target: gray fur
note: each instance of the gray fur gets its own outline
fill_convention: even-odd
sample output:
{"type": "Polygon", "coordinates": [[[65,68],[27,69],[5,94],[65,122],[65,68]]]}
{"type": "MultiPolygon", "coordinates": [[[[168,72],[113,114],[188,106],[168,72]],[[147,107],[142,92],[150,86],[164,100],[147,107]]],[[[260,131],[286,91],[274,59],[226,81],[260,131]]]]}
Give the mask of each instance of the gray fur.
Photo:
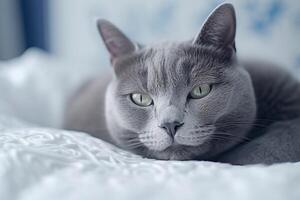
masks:
{"type": "Polygon", "coordinates": [[[177,43],[165,43],[143,47],[139,47],[129,40],[122,32],[109,22],[100,19],[98,26],[101,35],[111,56],[113,71],[112,75],[103,75],[81,88],[75,96],[71,99],[66,112],[65,127],[69,129],[79,130],[88,132],[97,137],[112,143],[120,147],[149,158],[185,160],[195,159],[202,160],[211,160],[237,164],[268,163],[300,160],[300,125],[300,84],[287,73],[279,68],[259,63],[242,63],[236,58],[234,41],[235,31],[235,16],[233,7],[229,4],[222,4],[209,17],[199,33],[192,41],[177,43]],[[201,99],[188,99],[189,93],[193,87],[203,83],[212,84],[212,90],[207,96],[201,99]],[[137,92],[150,94],[154,104],[148,107],[139,107],[130,100],[129,94],[137,92]],[[176,131],[173,137],[160,124],[178,122],[182,124],[176,131]],[[114,34],[102,34],[107,31],[114,34]],[[122,47],[118,49],[120,43],[122,47]],[[106,81],[102,79],[108,77],[106,81]]]}

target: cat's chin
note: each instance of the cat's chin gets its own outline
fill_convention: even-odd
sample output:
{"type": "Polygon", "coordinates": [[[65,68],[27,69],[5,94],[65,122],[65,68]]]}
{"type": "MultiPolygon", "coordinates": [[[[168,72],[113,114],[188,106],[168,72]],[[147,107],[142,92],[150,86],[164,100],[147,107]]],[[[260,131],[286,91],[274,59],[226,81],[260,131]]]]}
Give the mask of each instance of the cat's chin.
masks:
{"type": "Polygon", "coordinates": [[[204,153],[204,150],[205,148],[202,149],[203,151],[201,151],[201,148],[199,145],[198,147],[185,145],[175,143],[171,145],[164,150],[160,151],[152,151],[150,152],[152,153],[148,154],[150,159],[151,158],[163,160],[196,160],[200,156],[202,156],[198,154],[204,153]]]}

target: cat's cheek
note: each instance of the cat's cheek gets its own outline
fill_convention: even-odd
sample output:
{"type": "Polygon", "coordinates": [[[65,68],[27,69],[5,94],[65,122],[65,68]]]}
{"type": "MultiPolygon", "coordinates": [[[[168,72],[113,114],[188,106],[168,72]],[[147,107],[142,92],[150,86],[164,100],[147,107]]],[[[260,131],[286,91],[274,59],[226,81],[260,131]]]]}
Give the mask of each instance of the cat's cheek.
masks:
{"type": "Polygon", "coordinates": [[[190,136],[186,134],[180,134],[180,133],[175,135],[175,141],[179,144],[189,146],[197,146],[202,145],[206,140],[202,138],[204,137],[198,136],[200,137],[194,136],[190,136]]]}
{"type": "Polygon", "coordinates": [[[189,105],[190,107],[189,109],[191,114],[194,118],[199,120],[199,123],[204,124],[210,124],[216,121],[219,117],[220,113],[224,112],[227,106],[228,102],[228,93],[227,88],[221,87],[217,87],[212,90],[210,94],[202,99],[194,100],[190,101],[189,105]]]}
{"type": "Polygon", "coordinates": [[[216,106],[212,106],[209,101],[210,100],[205,101],[201,100],[193,100],[189,103],[188,108],[188,112],[187,112],[190,119],[188,120],[191,120],[195,122],[196,124],[194,125],[204,124],[208,124],[213,123],[215,119],[216,112],[215,110],[216,106]]]}
{"type": "Polygon", "coordinates": [[[164,150],[173,144],[173,141],[171,137],[163,131],[159,129],[155,129],[151,131],[147,131],[141,134],[139,134],[139,138],[140,142],[150,150],[157,151],[162,151],[164,150]]]}
{"type": "Polygon", "coordinates": [[[147,127],[148,122],[151,117],[151,110],[142,108],[137,107],[139,106],[132,105],[132,102],[129,102],[128,99],[124,98],[120,98],[117,103],[118,107],[117,105],[118,115],[120,116],[122,125],[130,130],[139,131],[145,129],[145,127],[147,127]]]}

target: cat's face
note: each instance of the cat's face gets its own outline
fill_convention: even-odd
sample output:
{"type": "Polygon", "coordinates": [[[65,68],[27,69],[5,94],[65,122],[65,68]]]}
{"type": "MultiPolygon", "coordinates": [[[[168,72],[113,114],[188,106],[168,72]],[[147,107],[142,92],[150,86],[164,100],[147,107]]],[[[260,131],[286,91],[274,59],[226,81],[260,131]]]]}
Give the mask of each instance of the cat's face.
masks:
{"type": "Polygon", "coordinates": [[[221,39],[214,34],[214,38],[209,38],[207,31],[212,32],[210,25],[212,18],[219,18],[219,12],[226,16],[226,9],[230,22],[230,16],[234,18],[231,8],[223,5],[216,10],[207,21],[198,35],[193,42],[173,43],[166,43],[145,47],[139,47],[135,45],[117,29],[106,21],[101,21],[99,27],[102,35],[111,55],[115,76],[107,90],[106,101],[106,118],[108,127],[112,136],[119,145],[134,152],[150,158],[184,160],[198,158],[206,159],[219,153],[244,140],[246,133],[254,119],[256,110],[254,94],[250,78],[247,72],[236,63],[234,45],[234,33],[230,33],[230,29],[226,30],[221,39]],[[213,43],[218,40],[222,41],[222,49],[213,43]]]}

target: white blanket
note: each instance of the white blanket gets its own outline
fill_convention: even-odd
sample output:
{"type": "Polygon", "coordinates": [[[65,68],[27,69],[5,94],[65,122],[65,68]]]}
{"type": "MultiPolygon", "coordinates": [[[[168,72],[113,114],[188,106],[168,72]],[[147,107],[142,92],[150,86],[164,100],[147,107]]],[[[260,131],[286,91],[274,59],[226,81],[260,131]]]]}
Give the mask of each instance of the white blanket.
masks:
{"type": "MultiPolygon", "coordinates": [[[[126,152],[84,133],[70,132],[58,129],[42,128],[8,116],[13,115],[12,108],[21,109],[13,106],[5,112],[4,106],[9,104],[2,97],[1,109],[5,115],[0,115],[0,200],[87,200],[126,199],[130,200],[139,199],[182,199],[186,200],[193,199],[218,200],[223,199],[238,200],[249,199],[300,200],[300,163],[286,163],[269,166],[256,165],[250,166],[233,166],[219,163],[192,161],[162,161],[147,159],[126,152]]],[[[6,84],[15,89],[16,80],[10,82],[2,78],[0,82],[4,80],[6,84]]],[[[41,56],[32,52],[30,57],[39,60],[41,56]]],[[[27,79],[23,77],[23,81],[27,79]]]]}
{"type": "Polygon", "coordinates": [[[288,163],[269,166],[234,166],[218,163],[190,161],[186,162],[174,161],[159,161],[147,159],[125,152],[97,139],[82,133],[68,132],[61,130],[34,128],[2,129],[0,136],[0,199],[5,200],[15,199],[30,200],[56,200],[61,199],[68,200],[125,199],[131,200],[138,199],[228,199],[232,200],[251,199],[275,199],[300,200],[300,163],[288,163]]]}

